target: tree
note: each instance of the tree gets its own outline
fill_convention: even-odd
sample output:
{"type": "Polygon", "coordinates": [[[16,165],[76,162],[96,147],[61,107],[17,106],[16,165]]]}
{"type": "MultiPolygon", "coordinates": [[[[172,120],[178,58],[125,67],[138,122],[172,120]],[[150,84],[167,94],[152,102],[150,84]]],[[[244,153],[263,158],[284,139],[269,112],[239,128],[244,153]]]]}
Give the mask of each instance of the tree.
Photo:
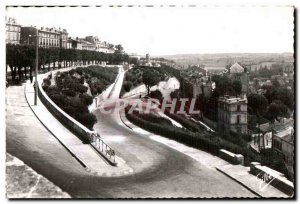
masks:
{"type": "Polygon", "coordinates": [[[279,100],[274,100],[270,105],[266,114],[266,118],[270,120],[273,124],[275,120],[279,121],[279,117],[288,117],[289,115],[288,107],[279,100]]]}
{"type": "Polygon", "coordinates": [[[146,69],[143,73],[142,77],[143,81],[143,82],[145,85],[147,89],[148,95],[150,94],[150,90],[152,86],[156,85],[159,81],[159,80],[153,72],[153,71],[148,70],[150,69],[146,69]]]}
{"type": "MultiPolygon", "coordinates": [[[[225,75],[223,76],[217,75],[213,75],[212,78],[212,82],[213,80],[216,84],[216,89],[214,91],[216,96],[229,95],[236,95],[232,82],[232,81],[229,77],[225,75]]],[[[239,88],[237,87],[236,87],[237,89],[239,88]]]]}
{"type": "Polygon", "coordinates": [[[131,81],[124,81],[124,89],[127,93],[128,92],[131,90],[132,86],[133,85],[131,81]]]}
{"type": "Polygon", "coordinates": [[[240,81],[238,80],[234,80],[232,83],[233,90],[234,90],[237,95],[240,95],[242,90],[242,85],[240,81]]]}
{"type": "Polygon", "coordinates": [[[123,50],[123,46],[120,44],[116,45],[115,47],[118,52],[122,52],[123,50]]]}
{"type": "MultiPolygon", "coordinates": [[[[248,105],[251,109],[253,113],[257,116],[258,122],[259,136],[260,134],[260,119],[261,115],[263,115],[267,108],[268,104],[268,100],[263,95],[255,94],[250,94],[248,97],[248,105]]],[[[265,146],[264,141],[264,134],[262,134],[263,138],[263,149],[265,146]]],[[[260,139],[259,140],[260,142],[260,139]]]]}
{"type": "Polygon", "coordinates": [[[266,110],[268,105],[268,101],[265,96],[258,94],[253,94],[255,93],[248,95],[248,106],[250,107],[254,114],[258,115],[262,115],[266,110]]]}

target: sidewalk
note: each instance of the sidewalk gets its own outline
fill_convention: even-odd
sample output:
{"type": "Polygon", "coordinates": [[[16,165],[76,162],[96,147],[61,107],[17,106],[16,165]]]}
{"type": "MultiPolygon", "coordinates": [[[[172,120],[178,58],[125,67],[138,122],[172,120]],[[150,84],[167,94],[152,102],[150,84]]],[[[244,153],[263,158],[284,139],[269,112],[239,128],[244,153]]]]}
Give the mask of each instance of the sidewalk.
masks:
{"type": "Polygon", "coordinates": [[[34,92],[33,85],[28,81],[25,85],[25,93],[26,99],[30,107],[40,121],[60,142],[64,146],[86,169],[92,173],[103,176],[120,176],[128,174],[133,172],[131,168],[120,158],[116,156],[117,167],[110,166],[104,159],[104,158],[95,151],[89,144],[85,144],[65,127],[52,115],[38,98],[37,102],[37,106],[34,105],[34,92]]]}
{"type": "Polygon", "coordinates": [[[234,165],[228,164],[230,165],[227,165],[216,167],[216,169],[239,183],[254,193],[262,197],[269,198],[289,198],[289,196],[279,190],[271,185],[269,185],[265,188],[262,191],[261,186],[266,186],[266,183],[262,183],[262,181],[258,179],[255,175],[250,174],[250,167],[246,167],[241,165],[234,165]]]}

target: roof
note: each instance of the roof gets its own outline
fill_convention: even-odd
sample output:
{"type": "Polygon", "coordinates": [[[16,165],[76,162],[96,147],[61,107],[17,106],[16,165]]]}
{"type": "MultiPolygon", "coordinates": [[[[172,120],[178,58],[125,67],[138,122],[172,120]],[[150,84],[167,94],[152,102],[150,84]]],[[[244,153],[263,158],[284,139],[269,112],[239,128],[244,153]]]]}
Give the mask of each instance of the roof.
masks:
{"type": "Polygon", "coordinates": [[[242,66],[237,63],[233,64],[230,68],[229,67],[230,73],[243,73],[244,72],[244,68],[242,66]]]}

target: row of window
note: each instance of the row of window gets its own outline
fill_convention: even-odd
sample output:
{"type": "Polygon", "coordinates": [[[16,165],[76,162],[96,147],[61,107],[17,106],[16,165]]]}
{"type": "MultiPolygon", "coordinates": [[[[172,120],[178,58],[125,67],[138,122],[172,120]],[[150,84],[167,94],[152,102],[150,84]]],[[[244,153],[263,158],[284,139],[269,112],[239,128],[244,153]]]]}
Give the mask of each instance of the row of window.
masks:
{"type": "Polygon", "coordinates": [[[44,32],[39,32],[39,36],[51,38],[59,38],[59,35],[57,34],[52,34],[44,32]]]}
{"type": "Polygon", "coordinates": [[[231,110],[232,111],[239,111],[237,112],[242,111],[241,106],[242,105],[231,106],[231,107],[235,107],[230,109],[230,107],[230,106],[224,103],[220,103],[222,104],[219,104],[219,108],[220,108],[227,111],[231,110]]]}
{"type": "Polygon", "coordinates": [[[224,121],[222,122],[233,124],[240,124],[242,123],[241,119],[241,115],[232,115],[231,117],[227,114],[219,113],[219,120],[224,121]],[[237,120],[233,120],[234,122],[232,123],[232,120],[230,119],[235,119],[237,120]]]}
{"type": "Polygon", "coordinates": [[[293,158],[294,157],[285,155],[284,157],[286,164],[291,165],[293,165],[293,158]]]}
{"type": "Polygon", "coordinates": [[[42,45],[53,46],[58,47],[59,45],[59,41],[58,40],[48,39],[41,39],[40,37],[39,42],[39,44],[42,45]]]}
{"type": "Polygon", "coordinates": [[[22,29],[18,26],[9,25],[7,26],[6,27],[7,32],[8,31],[15,32],[20,32],[21,30],[22,29]]]}
{"type": "Polygon", "coordinates": [[[20,39],[20,33],[12,32],[7,32],[6,35],[6,39],[15,41],[19,41],[20,39]]]}

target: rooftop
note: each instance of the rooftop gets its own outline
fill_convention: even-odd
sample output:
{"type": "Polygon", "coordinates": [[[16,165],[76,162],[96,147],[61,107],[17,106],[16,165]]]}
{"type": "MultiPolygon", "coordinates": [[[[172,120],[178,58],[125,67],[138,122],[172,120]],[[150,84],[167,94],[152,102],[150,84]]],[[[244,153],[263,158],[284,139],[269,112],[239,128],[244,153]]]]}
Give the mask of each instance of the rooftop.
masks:
{"type": "Polygon", "coordinates": [[[243,67],[236,62],[237,63],[234,63],[229,69],[231,74],[232,73],[243,73],[245,70],[243,67]]]}
{"type": "Polygon", "coordinates": [[[218,101],[224,102],[230,104],[238,103],[242,102],[247,103],[247,98],[245,94],[243,97],[244,98],[232,96],[226,95],[223,97],[219,97],[218,101]]]}

